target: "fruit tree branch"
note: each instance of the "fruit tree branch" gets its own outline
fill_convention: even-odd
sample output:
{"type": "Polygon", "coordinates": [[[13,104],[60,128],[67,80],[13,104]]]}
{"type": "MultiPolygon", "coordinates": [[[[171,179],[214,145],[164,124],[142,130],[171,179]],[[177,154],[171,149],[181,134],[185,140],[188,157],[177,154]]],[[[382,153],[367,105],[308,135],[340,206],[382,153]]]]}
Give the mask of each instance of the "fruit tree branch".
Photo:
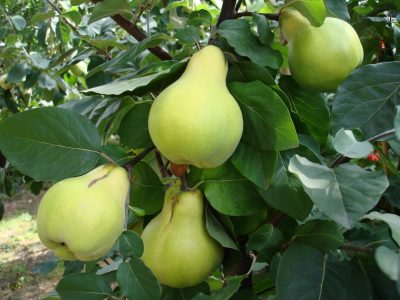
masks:
{"type": "Polygon", "coordinates": [[[138,163],[148,154],[156,147],[152,146],[145,149],[132,159],[132,160],[125,164],[125,166],[128,170],[129,171],[138,163]]]}
{"type": "MultiPolygon", "coordinates": [[[[141,41],[148,37],[134,24],[129,21],[119,14],[118,14],[111,17],[115,22],[132,36],[137,40],[140,42],[141,41]]],[[[162,60],[171,60],[172,58],[170,54],[160,47],[158,46],[155,47],[147,49],[156,56],[162,60]]],[[[92,2],[96,3],[101,2],[101,0],[92,0],[92,2]]]]}
{"type": "Polygon", "coordinates": [[[364,247],[356,245],[348,244],[344,244],[340,249],[347,251],[362,252],[360,253],[373,254],[375,250],[375,249],[367,247],[364,247]]]}
{"type": "MultiPolygon", "coordinates": [[[[278,13],[273,13],[269,14],[259,14],[265,17],[266,19],[278,21],[280,16],[280,14],[278,13]]],[[[255,14],[252,12],[239,12],[234,15],[234,18],[237,18],[249,16],[253,16],[255,14]]]]}
{"type": "Polygon", "coordinates": [[[235,10],[236,0],[224,0],[222,5],[221,12],[218,19],[217,23],[217,27],[219,27],[219,26],[224,20],[233,19],[235,15],[235,10]]]}
{"type": "MultiPolygon", "coordinates": [[[[380,139],[394,134],[395,133],[395,129],[393,127],[393,129],[383,132],[372,137],[367,140],[368,142],[372,143],[379,140],[380,139]]],[[[330,166],[330,168],[334,168],[343,163],[350,161],[350,158],[347,157],[342,154],[343,155],[340,155],[334,160],[330,166]]]]}

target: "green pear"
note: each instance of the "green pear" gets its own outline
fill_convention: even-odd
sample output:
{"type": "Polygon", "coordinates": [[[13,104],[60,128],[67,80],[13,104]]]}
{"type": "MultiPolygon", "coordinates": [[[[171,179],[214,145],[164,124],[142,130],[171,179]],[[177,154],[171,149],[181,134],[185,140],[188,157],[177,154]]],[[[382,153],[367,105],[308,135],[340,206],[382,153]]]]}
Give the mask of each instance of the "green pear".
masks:
{"type": "Polygon", "coordinates": [[[81,76],[85,76],[87,73],[87,67],[88,67],[85,61],[81,61],[78,63],[73,65],[70,69],[72,73],[76,76],[80,77],[81,76]]]}
{"type": "Polygon", "coordinates": [[[302,87],[320,92],[335,91],[340,84],[362,63],[363,57],[363,49],[359,38],[353,27],[346,22],[337,18],[327,17],[321,27],[314,27],[310,23],[298,10],[286,9],[281,12],[280,21],[283,34],[288,42],[288,51],[289,67],[294,80],[302,87]]]}
{"type": "Polygon", "coordinates": [[[48,248],[54,251],[56,255],[65,260],[75,260],[88,261],[97,260],[108,252],[113,246],[120,233],[124,230],[125,220],[125,202],[127,198],[130,184],[126,170],[116,165],[108,164],[98,167],[84,175],[63,180],[52,186],[46,193],[40,203],[37,215],[37,223],[39,238],[48,248]]]}
{"type": "Polygon", "coordinates": [[[211,168],[219,166],[231,156],[238,144],[243,130],[243,121],[240,108],[226,87],[226,78],[228,67],[222,52],[218,47],[209,45],[199,51],[191,58],[185,71],[179,79],[164,90],[160,94],[155,100],[150,110],[148,124],[151,139],[159,150],[167,159],[176,164],[191,164],[201,168],[211,168]]]}
{"type": "Polygon", "coordinates": [[[205,223],[203,195],[200,190],[184,191],[180,191],[180,183],[178,182],[167,190],[162,210],[145,228],[143,232],[142,237],[144,244],[144,253],[142,258],[145,263],[152,271],[161,283],[176,288],[180,288],[192,286],[200,283],[206,279],[218,266],[221,262],[223,257],[223,248],[211,237],[207,231],[205,223]]]}

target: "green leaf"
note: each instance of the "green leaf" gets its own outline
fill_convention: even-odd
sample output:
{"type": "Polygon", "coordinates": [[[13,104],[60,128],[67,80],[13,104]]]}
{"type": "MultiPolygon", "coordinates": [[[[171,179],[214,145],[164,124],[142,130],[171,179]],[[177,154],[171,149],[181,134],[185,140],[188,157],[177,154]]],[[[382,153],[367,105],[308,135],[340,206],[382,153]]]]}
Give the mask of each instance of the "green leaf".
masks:
{"type": "Polygon", "coordinates": [[[225,164],[220,167],[212,169],[205,169],[201,178],[204,182],[204,192],[210,204],[218,211],[224,214],[234,216],[241,216],[250,215],[261,209],[265,208],[266,206],[264,202],[252,184],[238,173],[231,164],[225,164]]]}
{"type": "Polygon", "coordinates": [[[388,186],[388,182],[387,178],[383,172],[370,172],[363,169],[356,165],[350,164],[341,165],[333,170],[325,166],[311,162],[305,158],[296,155],[290,160],[289,171],[297,176],[300,180],[305,191],[314,203],[322,212],[333,220],[345,227],[349,228],[367,212],[375,206],[388,186]]]}
{"type": "Polygon", "coordinates": [[[78,10],[69,10],[71,11],[64,12],[62,15],[67,18],[74,22],[75,26],[79,26],[82,20],[82,16],[78,10]]]}
{"type": "Polygon", "coordinates": [[[376,249],[375,253],[375,257],[377,264],[381,270],[383,272],[392,280],[397,281],[399,280],[400,268],[400,256],[399,254],[384,246],[381,246],[376,249]]]}
{"type": "Polygon", "coordinates": [[[317,140],[319,144],[324,145],[326,141],[330,128],[330,116],[326,102],[323,96],[319,93],[313,92],[300,87],[297,83],[295,83],[291,76],[282,76],[279,83],[282,88],[291,101],[294,106],[295,111],[300,119],[306,126],[311,135],[317,140]]]}
{"type": "Polygon", "coordinates": [[[273,207],[281,211],[298,220],[304,220],[311,211],[313,204],[312,202],[301,186],[293,186],[294,180],[289,181],[284,164],[280,155],[278,158],[277,164],[271,184],[266,191],[259,191],[264,200],[273,207]]]}
{"type": "Polygon", "coordinates": [[[201,39],[200,37],[200,33],[199,29],[193,26],[189,25],[190,26],[185,26],[185,27],[181,29],[177,29],[175,37],[182,43],[185,44],[192,44],[197,42],[201,39]]]}
{"type": "Polygon", "coordinates": [[[103,18],[110,17],[119,14],[125,14],[132,15],[132,13],[129,1],[125,0],[106,0],[98,2],[92,11],[88,24],[90,24],[103,18]]]}
{"type": "Polygon", "coordinates": [[[387,213],[371,212],[363,217],[363,219],[376,220],[382,221],[384,222],[390,227],[392,236],[396,242],[400,247],[400,218],[398,215],[387,213]]]}
{"type": "Polygon", "coordinates": [[[164,300],[191,300],[196,294],[200,293],[209,294],[210,290],[208,284],[204,282],[200,284],[192,287],[182,288],[174,288],[167,286],[163,286],[161,299],[164,300]]]}
{"type": "Polygon", "coordinates": [[[30,74],[32,71],[32,70],[28,65],[27,63],[23,62],[22,62],[14,65],[9,72],[7,78],[7,82],[10,83],[16,83],[27,80],[26,79],[26,75],[30,74]]]}
{"type": "Polygon", "coordinates": [[[209,12],[203,9],[200,10],[196,11],[195,11],[190,14],[188,20],[188,25],[190,25],[198,27],[202,25],[208,25],[211,23],[212,17],[209,12]]]}
{"type": "Polygon", "coordinates": [[[326,0],[325,3],[327,9],[328,15],[334,16],[339,18],[348,22],[350,21],[350,17],[347,6],[347,1],[345,0],[326,0]]]}
{"type": "Polygon", "coordinates": [[[400,106],[397,106],[396,109],[396,114],[394,122],[395,134],[396,139],[399,141],[400,141],[400,106]]]}
{"type": "Polygon", "coordinates": [[[270,260],[275,253],[279,250],[279,246],[283,243],[283,236],[280,230],[275,228],[270,224],[265,224],[256,231],[250,235],[248,243],[247,248],[250,252],[252,250],[257,252],[257,260],[266,262],[270,260]]]}
{"type": "Polygon", "coordinates": [[[228,44],[234,48],[236,53],[242,56],[248,57],[253,62],[261,66],[267,66],[275,69],[279,68],[282,63],[282,58],[279,51],[274,50],[268,45],[262,45],[259,41],[251,32],[249,23],[245,20],[241,19],[235,20],[226,20],[222,22],[218,30],[219,34],[227,40],[228,44]]]}
{"type": "Polygon", "coordinates": [[[206,212],[206,227],[209,234],[225,248],[230,248],[236,250],[240,250],[235,242],[228,234],[225,230],[222,225],[214,215],[211,210],[207,207],[206,212]]]}
{"type": "Polygon", "coordinates": [[[148,117],[152,102],[137,102],[132,108],[125,116],[122,120],[118,133],[120,137],[123,144],[133,149],[147,148],[153,145],[152,141],[149,134],[148,123],[148,117]]]}
{"type": "Polygon", "coordinates": [[[14,167],[26,174],[37,180],[59,180],[79,175],[90,171],[95,165],[100,157],[101,143],[101,139],[95,126],[88,120],[84,117],[64,109],[53,107],[39,108],[19,113],[14,115],[0,123],[0,149],[14,167]]]}
{"type": "Polygon", "coordinates": [[[141,162],[136,165],[132,171],[132,173],[134,180],[133,184],[131,186],[130,201],[130,205],[141,208],[145,210],[146,215],[150,215],[158,212],[162,208],[164,196],[164,187],[158,176],[152,168],[148,164],[141,162]]]}
{"type": "Polygon", "coordinates": [[[312,247],[322,252],[322,253],[326,253],[330,251],[338,248],[344,244],[344,238],[337,223],[329,220],[321,220],[315,219],[308,222],[297,227],[294,235],[291,240],[296,243],[304,244],[312,247]]]}
{"type": "Polygon", "coordinates": [[[63,300],[74,300],[78,299],[93,300],[102,300],[112,296],[112,291],[110,287],[106,281],[100,276],[92,273],[77,273],[68,275],[62,278],[55,288],[57,292],[63,300]]]}
{"type": "Polygon", "coordinates": [[[333,141],[333,146],[336,151],[350,158],[361,158],[366,156],[374,150],[372,144],[367,141],[362,142],[358,142],[355,137],[352,131],[348,130],[340,129],[336,134],[333,141]]]}
{"type": "Polygon", "coordinates": [[[216,292],[209,296],[204,294],[205,293],[200,293],[193,297],[193,300],[223,300],[230,299],[237,291],[238,290],[243,279],[247,277],[246,275],[241,275],[243,276],[233,276],[228,278],[224,287],[216,291],[216,292]]]}
{"type": "Polygon", "coordinates": [[[24,29],[25,29],[26,25],[26,21],[22,16],[16,15],[11,17],[11,21],[16,29],[16,30],[20,31],[24,29]]]}
{"type": "Polygon", "coordinates": [[[118,239],[118,243],[119,251],[125,259],[128,256],[134,255],[138,257],[140,257],[143,253],[144,247],[143,242],[139,235],[135,232],[126,230],[120,235],[118,239]]]}
{"type": "Polygon", "coordinates": [[[56,89],[57,87],[57,83],[51,76],[46,73],[43,72],[39,74],[38,80],[38,84],[40,88],[46,89],[50,91],[56,89]]]}
{"type": "Polygon", "coordinates": [[[326,13],[326,9],[323,0],[286,0],[283,10],[286,7],[290,7],[291,9],[295,9],[302,13],[310,22],[314,26],[318,27],[322,25],[325,19],[326,13]]]}
{"type": "Polygon", "coordinates": [[[400,62],[387,62],[376,64],[362,66],[351,74],[341,85],[336,93],[332,108],[333,112],[333,126],[335,131],[344,128],[353,129],[358,128],[362,130],[366,138],[370,138],[382,132],[389,130],[393,128],[393,123],[396,113],[396,106],[400,97],[400,62]]]}
{"type": "Polygon", "coordinates": [[[284,253],[280,260],[278,270],[276,285],[276,300],[305,300],[314,299],[335,300],[340,299],[363,300],[373,300],[368,279],[362,268],[356,263],[345,261],[333,261],[328,259],[318,251],[310,247],[303,245],[291,245],[284,253]]]}
{"type": "Polygon", "coordinates": [[[186,64],[187,63],[176,63],[166,70],[153,74],[140,77],[136,77],[131,79],[118,79],[110,83],[92,88],[84,91],[85,92],[92,92],[105,95],[120,95],[125,92],[133,92],[149,85],[159,83],[166,79],[166,78],[172,74],[175,74],[181,71],[186,64]]]}
{"type": "Polygon", "coordinates": [[[54,11],[49,11],[47,12],[38,12],[33,15],[31,19],[31,24],[35,24],[39,22],[44,21],[53,17],[56,15],[54,11]]]}
{"type": "Polygon", "coordinates": [[[275,151],[262,151],[252,146],[245,143],[240,143],[236,149],[234,153],[230,159],[232,163],[235,167],[241,174],[252,182],[260,188],[266,190],[270,184],[273,176],[277,160],[278,153],[275,151]]]}
{"type": "Polygon", "coordinates": [[[263,150],[275,150],[279,151],[294,148],[298,146],[298,139],[292,119],[287,108],[278,95],[269,87],[258,81],[247,83],[232,83],[228,85],[230,91],[237,100],[242,112],[244,121],[244,128],[243,139],[257,148],[263,150]]]}
{"type": "Polygon", "coordinates": [[[120,264],[117,272],[117,280],[123,296],[125,296],[130,299],[153,300],[160,299],[161,295],[161,288],[157,280],[150,270],[150,269],[146,267],[142,260],[136,257],[132,257],[129,263],[125,262],[120,264]]]}
{"type": "Polygon", "coordinates": [[[275,81],[273,77],[267,68],[261,66],[254,63],[250,61],[239,61],[232,64],[229,68],[227,79],[228,82],[249,82],[258,80],[267,85],[272,86],[276,85],[275,81]]]}

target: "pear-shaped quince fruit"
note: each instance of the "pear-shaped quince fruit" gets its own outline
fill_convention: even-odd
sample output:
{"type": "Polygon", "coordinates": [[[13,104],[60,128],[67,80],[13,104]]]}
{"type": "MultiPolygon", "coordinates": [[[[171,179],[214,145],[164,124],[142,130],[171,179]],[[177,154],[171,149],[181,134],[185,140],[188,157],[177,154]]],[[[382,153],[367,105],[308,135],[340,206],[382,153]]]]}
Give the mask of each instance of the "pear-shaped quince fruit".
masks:
{"type": "Polygon", "coordinates": [[[70,69],[72,73],[76,76],[80,77],[81,76],[85,76],[87,73],[87,67],[88,67],[85,61],[81,61],[78,63],[73,65],[70,69]]]}
{"type": "Polygon", "coordinates": [[[150,111],[148,125],[151,138],[155,145],[165,157],[175,164],[192,164],[201,168],[211,168],[219,166],[231,156],[238,144],[243,130],[243,120],[239,106],[226,87],[226,78],[228,67],[223,54],[219,48],[209,45],[193,55],[183,75],[175,82],[164,90],[155,100],[150,111]]]}
{"type": "Polygon", "coordinates": [[[144,253],[142,257],[145,263],[152,271],[161,283],[176,288],[181,288],[195,285],[200,283],[206,279],[218,266],[221,262],[223,257],[223,248],[208,234],[205,223],[203,196],[200,190],[196,190],[180,192],[180,183],[178,182],[167,190],[162,211],[146,226],[143,232],[142,237],[144,244],[144,253]]]}
{"type": "Polygon", "coordinates": [[[308,89],[322,92],[335,91],[340,84],[351,74],[353,70],[361,64],[363,59],[363,49],[359,38],[353,27],[346,22],[337,18],[327,17],[324,22],[320,27],[314,27],[310,23],[299,11],[291,9],[286,9],[281,12],[280,21],[283,34],[288,42],[289,52],[288,56],[289,60],[289,67],[294,80],[301,86],[308,89]]]}
{"type": "Polygon", "coordinates": [[[74,260],[89,261],[98,259],[109,251],[124,228],[125,222],[125,203],[129,190],[129,180],[126,170],[118,166],[107,164],[99,167],[84,175],[63,180],[55,184],[47,191],[39,205],[37,217],[38,234],[43,244],[54,251],[56,255],[65,260],[74,260]]]}

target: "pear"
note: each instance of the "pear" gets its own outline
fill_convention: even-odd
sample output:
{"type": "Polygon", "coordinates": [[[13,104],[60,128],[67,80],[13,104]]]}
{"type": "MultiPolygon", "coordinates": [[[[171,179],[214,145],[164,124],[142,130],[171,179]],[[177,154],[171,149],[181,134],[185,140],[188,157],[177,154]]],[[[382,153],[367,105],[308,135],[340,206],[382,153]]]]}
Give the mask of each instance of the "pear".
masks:
{"type": "Polygon", "coordinates": [[[155,100],[150,110],[148,124],[151,139],[159,150],[167,159],[176,164],[191,164],[201,168],[211,168],[219,166],[231,156],[238,144],[243,130],[243,120],[240,108],[226,87],[226,78],[228,67],[222,52],[218,47],[209,45],[199,51],[191,58],[185,71],[179,79],[164,90],[160,94],[155,100]]]}
{"type": "Polygon", "coordinates": [[[56,255],[65,260],[75,260],[88,261],[97,260],[108,252],[113,246],[120,233],[124,230],[125,220],[125,203],[129,190],[129,181],[127,171],[117,165],[107,164],[98,167],[84,175],[63,180],[52,186],[46,193],[40,203],[37,216],[37,223],[39,238],[48,248],[54,251],[56,255]]]}
{"type": "Polygon", "coordinates": [[[321,27],[314,27],[310,23],[299,11],[291,9],[286,9],[281,12],[280,21],[283,34],[288,42],[289,51],[288,55],[289,63],[289,67],[294,80],[301,86],[310,90],[321,92],[335,91],[340,84],[363,62],[363,49],[359,38],[353,27],[346,22],[337,18],[327,17],[321,27]]]}
{"type": "Polygon", "coordinates": [[[144,252],[142,258],[145,263],[152,271],[161,283],[176,288],[180,288],[192,286],[200,283],[206,279],[218,266],[221,262],[223,257],[223,248],[211,237],[207,231],[205,223],[203,195],[200,190],[184,191],[180,191],[180,183],[178,182],[167,190],[162,210],[145,228],[142,235],[142,239],[144,243],[144,252]]]}
{"type": "Polygon", "coordinates": [[[7,80],[7,74],[4,74],[0,76],[0,87],[4,89],[4,90],[8,90],[12,88],[12,84],[8,83],[7,80]]]}
{"type": "Polygon", "coordinates": [[[85,61],[81,61],[76,64],[73,65],[70,69],[72,73],[76,76],[80,77],[81,76],[85,76],[87,73],[87,67],[88,67],[85,61]]]}

